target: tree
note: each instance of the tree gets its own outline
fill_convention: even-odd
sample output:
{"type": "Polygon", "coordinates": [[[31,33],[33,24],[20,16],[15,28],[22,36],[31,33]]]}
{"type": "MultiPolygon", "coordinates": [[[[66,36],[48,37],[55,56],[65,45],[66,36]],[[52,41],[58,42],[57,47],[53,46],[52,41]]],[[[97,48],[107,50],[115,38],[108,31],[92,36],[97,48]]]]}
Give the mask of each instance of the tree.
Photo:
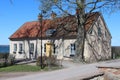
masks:
{"type": "Polygon", "coordinates": [[[76,11],[77,16],[76,20],[78,21],[77,34],[76,49],[77,47],[76,52],[76,56],[79,61],[83,61],[84,59],[83,52],[84,54],[84,43],[86,35],[85,35],[86,33],[84,25],[85,25],[87,18],[88,20],[88,15],[87,17],[86,13],[89,14],[93,12],[98,11],[102,12],[107,11],[108,13],[113,12],[119,9],[120,9],[120,0],[39,0],[41,4],[40,5],[40,10],[43,10],[48,12],[49,15],[50,12],[49,11],[53,10],[57,12],[58,12],[59,16],[60,15],[64,13],[68,15],[72,15],[75,14],[76,11]]]}

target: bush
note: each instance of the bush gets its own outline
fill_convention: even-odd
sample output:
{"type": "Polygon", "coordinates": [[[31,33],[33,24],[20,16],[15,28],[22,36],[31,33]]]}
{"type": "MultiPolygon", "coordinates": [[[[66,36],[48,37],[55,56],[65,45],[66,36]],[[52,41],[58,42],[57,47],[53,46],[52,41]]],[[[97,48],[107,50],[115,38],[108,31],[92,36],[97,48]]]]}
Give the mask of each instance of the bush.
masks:
{"type": "Polygon", "coordinates": [[[14,55],[9,54],[11,55],[7,54],[0,54],[0,58],[1,62],[0,63],[0,67],[5,67],[15,64],[14,62],[15,58],[14,55]]]}
{"type": "Polygon", "coordinates": [[[2,62],[4,63],[0,63],[0,69],[2,67],[6,67],[7,66],[6,62],[2,62]]]}
{"type": "Polygon", "coordinates": [[[15,56],[11,54],[8,56],[8,64],[11,65],[15,64],[15,56]]]}
{"type": "Polygon", "coordinates": [[[9,55],[10,54],[4,53],[0,53],[0,59],[4,59],[2,58],[7,59],[9,55]]]}
{"type": "Polygon", "coordinates": [[[56,56],[53,55],[47,58],[48,65],[54,66],[57,65],[56,62],[56,56]]]}
{"type": "Polygon", "coordinates": [[[45,56],[42,57],[42,65],[41,62],[41,57],[40,55],[37,59],[36,65],[39,66],[43,65],[41,66],[45,67],[47,65],[47,61],[46,63],[47,57],[45,56]]]}
{"type": "MultiPolygon", "coordinates": [[[[56,66],[57,65],[56,62],[56,55],[55,57],[54,55],[49,57],[43,56],[42,59],[42,65],[43,67],[48,66],[56,66]]],[[[37,59],[36,65],[41,66],[41,57],[40,55],[37,59]]]]}
{"type": "Polygon", "coordinates": [[[9,54],[1,53],[0,56],[0,67],[6,67],[8,65],[7,63],[8,59],[7,61],[8,57],[9,54]]]}

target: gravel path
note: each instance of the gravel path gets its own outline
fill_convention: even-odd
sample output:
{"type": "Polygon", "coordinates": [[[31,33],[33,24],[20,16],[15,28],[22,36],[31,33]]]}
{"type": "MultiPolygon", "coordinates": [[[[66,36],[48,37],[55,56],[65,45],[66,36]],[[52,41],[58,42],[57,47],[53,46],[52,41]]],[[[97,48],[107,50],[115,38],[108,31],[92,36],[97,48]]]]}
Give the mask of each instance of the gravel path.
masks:
{"type": "MultiPolygon", "coordinates": [[[[16,77],[21,77],[34,74],[43,73],[43,71],[39,71],[41,72],[0,72],[0,80],[3,80],[16,77]]],[[[78,65],[79,65],[81,64],[74,63],[71,61],[65,61],[61,64],[64,65],[64,68],[69,68],[74,67],[78,65]]],[[[27,65],[33,65],[33,66],[37,64],[34,62],[35,63],[30,63],[27,65]]]]}
{"type": "Polygon", "coordinates": [[[62,65],[66,68],[58,70],[55,71],[47,72],[40,73],[42,72],[35,74],[31,74],[29,75],[16,77],[7,79],[5,80],[73,80],[74,77],[74,80],[79,80],[83,79],[87,77],[90,77],[94,75],[102,74],[102,72],[101,74],[97,68],[96,69],[96,64],[85,64],[79,63],[81,64],[70,62],[72,61],[64,61],[62,65]]]}
{"type": "MultiPolygon", "coordinates": [[[[120,65],[120,61],[119,63],[120,60],[112,60],[113,61],[108,61],[96,63],[90,64],[74,63],[71,61],[64,61],[62,65],[66,68],[54,71],[46,72],[30,73],[24,73],[26,74],[21,73],[21,74],[17,76],[17,74],[15,77],[14,73],[12,78],[10,77],[9,79],[7,78],[3,78],[5,79],[0,78],[0,80],[76,80],[81,80],[87,77],[91,77],[97,75],[102,74],[104,73],[101,73],[97,67],[98,66],[103,66],[101,67],[106,66],[110,66],[115,65],[113,66],[118,66],[120,65]]],[[[33,65],[35,64],[31,64],[29,65],[33,65]]]]}
{"type": "Polygon", "coordinates": [[[3,80],[16,77],[25,76],[33,74],[37,74],[39,72],[0,72],[0,80],[3,80]]]}

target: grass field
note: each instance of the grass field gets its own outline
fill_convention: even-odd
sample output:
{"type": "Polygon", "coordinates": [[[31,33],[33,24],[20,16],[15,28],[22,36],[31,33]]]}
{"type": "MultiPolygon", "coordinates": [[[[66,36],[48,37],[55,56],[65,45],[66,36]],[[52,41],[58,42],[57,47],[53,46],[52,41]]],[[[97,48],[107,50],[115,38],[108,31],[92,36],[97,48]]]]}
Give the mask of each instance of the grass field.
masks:
{"type": "MultiPolygon", "coordinates": [[[[41,71],[41,67],[39,66],[38,66],[24,65],[26,64],[22,65],[16,65],[5,67],[0,68],[0,72],[36,72],[41,71]]],[[[56,66],[52,67],[54,66],[50,67],[51,68],[47,67],[46,66],[43,70],[42,68],[42,71],[46,71],[53,70],[62,69],[60,67],[56,66]]]]}
{"type": "Polygon", "coordinates": [[[38,66],[34,66],[28,65],[15,65],[11,66],[0,68],[0,72],[33,72],[40,71],[42,69],[38,66]]]}

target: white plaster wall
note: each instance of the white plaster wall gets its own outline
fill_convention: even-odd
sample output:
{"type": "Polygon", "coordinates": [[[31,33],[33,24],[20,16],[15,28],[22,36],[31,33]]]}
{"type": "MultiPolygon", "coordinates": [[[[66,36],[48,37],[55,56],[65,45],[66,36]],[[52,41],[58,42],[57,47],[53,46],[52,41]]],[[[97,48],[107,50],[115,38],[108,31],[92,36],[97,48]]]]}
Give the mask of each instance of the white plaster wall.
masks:
{"type": "Polygon", "coordinates": [[[62,56],[69,57],[70,57],[71,52],[71,48],[70,48],[72,43],[75,43],[76,39],[56,39],[55,42],[56,50],[56,54],[58,57],[59,58],[64,57],[62,56]]]}
{"type": "Polygon", "coordinates": [[[87,33],[87,37],[86,35],[87,39],[85,42],[85,45],[84,56],[86,60],[91,61],[95,61],[97,57],[98,60],[103,59],[107,59],[111,57],[111,35],[109,33],[102,20],[100,16],[97,21],[96,23],[95,21],[95,23],[91,29],[92,29],[92,33],[91,35],[88,31],[87,33]],[[102,34],[101,36],[98,36],[98,31],[97,26],[98,28],[98,21],[100,23],[101,27],[100,26],[102,34]],[[92,48],[90,47],[89,42],[92,46],[93,47],[93,48],[92,48]],[[94,47],[94,51],[95,50],[93,55],[93,49],[94,47]]]}
{"type": "Polygon", "coordinates": [[[71,53],[71,44],[75,43],[76,39],[67,39],[65,40],[64,41],[64,53],[65,51],[64,56],[65,56],[69,57],[71,53]]]}
{"type": "MultiPolygon", "coordinates": [[[[17,41],[11,41],[10,39],[10,54],[16,55],[15,56],[15,58],[18,59],[30,58],[31,56],[29,50],[30,52],[29,48],[30,44],[29,46],[30,43],[34,43],[34,47],[33,58],[35,58],[35,55],[40,56],[41,56],[41,40],[23,40],[19,41],[21,40],[17,41]],[[19,44],[22,43],[23,45],[23,53],[21,54],[19,54],[19,44]],[[17,44],[17,49],[16,54],[13,53],[14,49],[14,44],[17,44]],[[36,46],[36,44],[37,44],[37,45],[36,46]],[[36,50],[36,48],[37,48],[37,49],[36,50]]],[[[44,49],[44,44],[48,42],[50,40],[42,40],[42,56],[45,54],[44,49]]]]}
{"type": "Polygon", "coordinates": [[[22,43],[23,45],[23,41],[10,41],[10,54],[16,55],[15,56],[15,58],[20,59],[24,58],[25,57],[24,53],[24,49],[22,54],[19,54],[19,44],[22,43]],[[13,53],[14,49],[14,45],[12,44],[17,44],[17,49],[16,54],[13,53]]]}

